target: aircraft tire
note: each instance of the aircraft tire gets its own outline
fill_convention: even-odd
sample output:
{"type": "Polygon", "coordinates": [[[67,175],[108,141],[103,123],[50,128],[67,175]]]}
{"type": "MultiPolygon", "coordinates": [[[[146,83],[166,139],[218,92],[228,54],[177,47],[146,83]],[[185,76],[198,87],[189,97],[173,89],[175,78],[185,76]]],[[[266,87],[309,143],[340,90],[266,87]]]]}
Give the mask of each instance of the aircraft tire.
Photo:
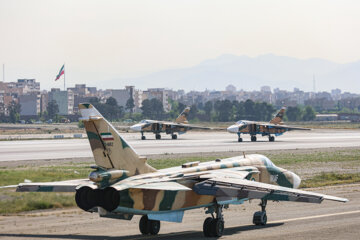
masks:
{"type": "Polygon", "coordinates": [[[147,137],[143,136],[142,135],[141,140],[146,140],[146,138],[147,137]]]}
{"type": "Polygon", "coordinates": [[[221,237],[223,235],[224,227],[224,221],[221,219],[213,219],[211,223],[212,227],[211,229],[212,231],[212,236],[215,237],[221,237]]]}
{"type": "Polygon", "coordinates": [[[150,232],[150,226],[148,218],[146,215],[143,215],[140,220],[139,225],[139,229],[141,233],[141,234],[146,235],[148,235],[150,232]]]}
{"type": "Polygon", "coordinates": [[[242,142],[244,140],[242,138],[238,138],[238,142],[242,142]]]}
{"type": "Polygon", "coordinates": [[[270,136],[269,139],[270,142],[274,142],[275,141],[275,137],[274,136],[270,136]]]}
{"type": "Polygon", "coordinates": [[[155,137],[155,138],[159,140],[160,138],[161,140],[161,135],[160,134],[156,134],[155,137]]]}
{"type": "Polygon", "coordinates": [[[160,221],[154,220],[149,220],[148,222],[149,226],[149,230],[151,235],[157,235],[159,233],[160,227],[160,221]]]}
{"type": "Polygon", "coordinates": [[[256,136],[251,136],[251,140],[252,142],[256,142],[257,139],[256,136]]]}
{"type": "Polygon", "coordinates": [[[253,223],[256,225],[262,225],[262,226],[266,225],[267,221],[267,216],[265,211],[257,211],[259,212],[255,212],[253,216],[253,223]]]}
{"type": "Polygon", "coordinates": [[[177,135],[175,134],[173,134],[172,137],[172,139],[175,139],[173,140],[177,139],[177,135]]]}
{"type": "Polygon", "coordinates": [[[203,232],[205,237],[212,237],[212,223],[211,225],[213,218],[211,217],[207,217],[209,218],[206,218],[203,224],[203,232]]]}

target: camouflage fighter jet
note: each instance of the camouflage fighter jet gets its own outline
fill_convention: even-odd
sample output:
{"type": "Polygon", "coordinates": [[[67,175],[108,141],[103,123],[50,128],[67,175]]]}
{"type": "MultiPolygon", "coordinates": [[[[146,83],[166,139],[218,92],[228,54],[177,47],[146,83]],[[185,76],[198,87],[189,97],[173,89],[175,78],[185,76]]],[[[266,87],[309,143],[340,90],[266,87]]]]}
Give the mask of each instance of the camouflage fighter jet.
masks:
{"type": "Polygon", "coordinates": [[[220,159],[203,163],[195,162],[186,163],[181,166],[158,170],[147,164],[145,157],[139,156],[131,146],[124,140],[113,126],[90,104],[79,104],[79,109],[81,113],[96,164],[87,179],[53,182],[31,183],[20,183],[17,188],[17,192],[75,192],[75,199],[78,207],[87,212],[97,212],[102,217],[130,220],[135,215],[142,215],[139,224],[140,233],[145,234],[157,235],[160,229],[160,221],[182,222],[184,211],[197,208],[207,208],[206,213],[212,216],[205,219],[203,226],[204,235],[208,237],[221,236],[224,229],[223,209],[232,204],[239,204],[251,199],[259,199],[261,203],[261,211],[255,212],[253,219],[254,225],[265,225],[267,221],[266,206],[269,201],[289,201],[315,203],[320,203],[324,200],[347,202],[347,199],[302,190],[298,190],[301,180],[295,173],[276,166],[265,156],[257,154],[220,159]]]}
{"type": "Polygon", "coordinates": [[[130,127],[130,129],[134,131],[141,132],[142,137],[140,139],[145,140],[144,132],[152,132],[155,134],[155,138],[157,139],[161,139],[161,135],[160,134],[161,132],[165,132],[167,134],[171,134],[172,138],[173,139],[177,139],[177,135],[175,133],[183,134],[184,133],[189,130],[194,129],[202,129],[209,130],[210,128],[196,126],[188,124],[187,117],[189,113],[190,109],[190,107],[186,107],[180,115],[176,118],[175,122],[164,121],[152,120],[143,120],[140,122],[130,127]]]}
{"type": "Polygon", "coordinates": [[[227,131],[231,133],[236,133],[238,136],[238,143],[243,141],[241,134],[251,134],[251,141],[254,142],[257,140],[256,135],[260,134],[263,136],[268,136],[270,142],[275,141],[275,136],[281,136],[284,132],[294,130],[312,130],[308,128],[302,128],[289,126],[285,125],[282,121],[285,111],[286,107],[283,107],[270,122],[260,122],[245,120],[241,120],[232,125],[227,128],[227,131]]]}

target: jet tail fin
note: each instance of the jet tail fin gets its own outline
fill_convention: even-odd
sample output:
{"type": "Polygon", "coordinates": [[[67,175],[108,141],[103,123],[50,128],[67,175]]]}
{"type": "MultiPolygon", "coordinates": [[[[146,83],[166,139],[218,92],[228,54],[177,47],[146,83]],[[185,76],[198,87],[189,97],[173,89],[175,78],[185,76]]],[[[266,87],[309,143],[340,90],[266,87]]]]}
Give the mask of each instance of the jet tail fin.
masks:
{"type": "Polygon", "coordinates": [[[186,107],[182,112],[176,119],[175,122],[178,123],[188,123],[187,117],[189,113],[190,109],[190,107],[186,107]]]}
{"type": "Polygon", "coordinates": [[[270,122],[272,124],[283,124],[283,118],[286,108],[287,107],[282,107],[278,113],[276,115],[270,122]]]}
{"type": "Polygon", "coordinates": [[[133,175],[157,171],[146,163],[146,158],[140,157],[130,145],[121,137],[119,133],[98,111],[92,104],[86,103],[80,103],[79,108],[82,118],[79,119],[83,121],[94,157],[96,165],[108,169],[120,169],[129,171],[129,175],[133,175]]]}

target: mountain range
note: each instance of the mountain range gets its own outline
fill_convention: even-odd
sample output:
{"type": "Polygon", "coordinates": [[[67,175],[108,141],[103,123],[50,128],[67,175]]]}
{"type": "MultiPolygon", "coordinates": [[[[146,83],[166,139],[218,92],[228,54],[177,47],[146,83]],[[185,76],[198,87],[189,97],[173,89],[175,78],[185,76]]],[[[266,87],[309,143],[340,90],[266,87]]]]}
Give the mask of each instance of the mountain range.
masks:
{"type": "Polygon", "coordinates": [[[183,89],[187,91],[193,90],[202,91],[206,89],[213,90],[224,90],[227,85],[232,84],[238,89],[251,90],[259,90],[261,86],[267,85],[276,88],[291,90],[296,87],[306,91],[313,91],[313,79],[315,79],[315,87],[316,91],[329,91],[336,88],[356,93],[360,93],[360,61],[344,64],[337,63],[322,59],[317,58],[305,59],[299,59],[291,57],[279,56],[272,54],[261,55],[256,57],[240,56],[225,54],[213,59],[206,60],[192,67],[166,70],[161,71],[140,77],[124,79],[116,79],[106,82],[106,85],[122,82],[126,85],[133,85],[140,89],[153,88],[162,88],[183,89]]]}

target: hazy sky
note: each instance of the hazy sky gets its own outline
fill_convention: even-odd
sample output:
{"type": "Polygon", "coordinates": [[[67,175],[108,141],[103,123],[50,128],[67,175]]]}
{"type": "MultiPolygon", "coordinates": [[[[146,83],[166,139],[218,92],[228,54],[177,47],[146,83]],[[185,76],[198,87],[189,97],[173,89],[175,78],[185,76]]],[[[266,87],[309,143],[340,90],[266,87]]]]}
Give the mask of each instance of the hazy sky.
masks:
{"type": "MultiPolygon", "coordinates": [[[[40,88],[61,87],[63,82],[54,82],[54,78],[64,62],[68,87],[78,83],[87,83],[101,88],[101,82],[105,80],[137,76],[165,69],[192,66],[206,59],[213,58],[226,53],[240,55],[256,56],[269,53],[300,58],[322,58],[340,63],[352,62],[360,59],[360,1],[341,0],[337,1],[326,0],[294,1],[289,0],[273,1],[211,1],[207,0],[175,1],[139,1],[131,0],[127,1],[53,0],[38,1],[32,0],[19,1],[15,0],[0,0],[0,63],[5,65],[6,81],[15,81],[19,78],[35,78],[42,83],[40,88]]],[[[112,88],[123,88],[124,84],[120,83],[112,88]]]]}

